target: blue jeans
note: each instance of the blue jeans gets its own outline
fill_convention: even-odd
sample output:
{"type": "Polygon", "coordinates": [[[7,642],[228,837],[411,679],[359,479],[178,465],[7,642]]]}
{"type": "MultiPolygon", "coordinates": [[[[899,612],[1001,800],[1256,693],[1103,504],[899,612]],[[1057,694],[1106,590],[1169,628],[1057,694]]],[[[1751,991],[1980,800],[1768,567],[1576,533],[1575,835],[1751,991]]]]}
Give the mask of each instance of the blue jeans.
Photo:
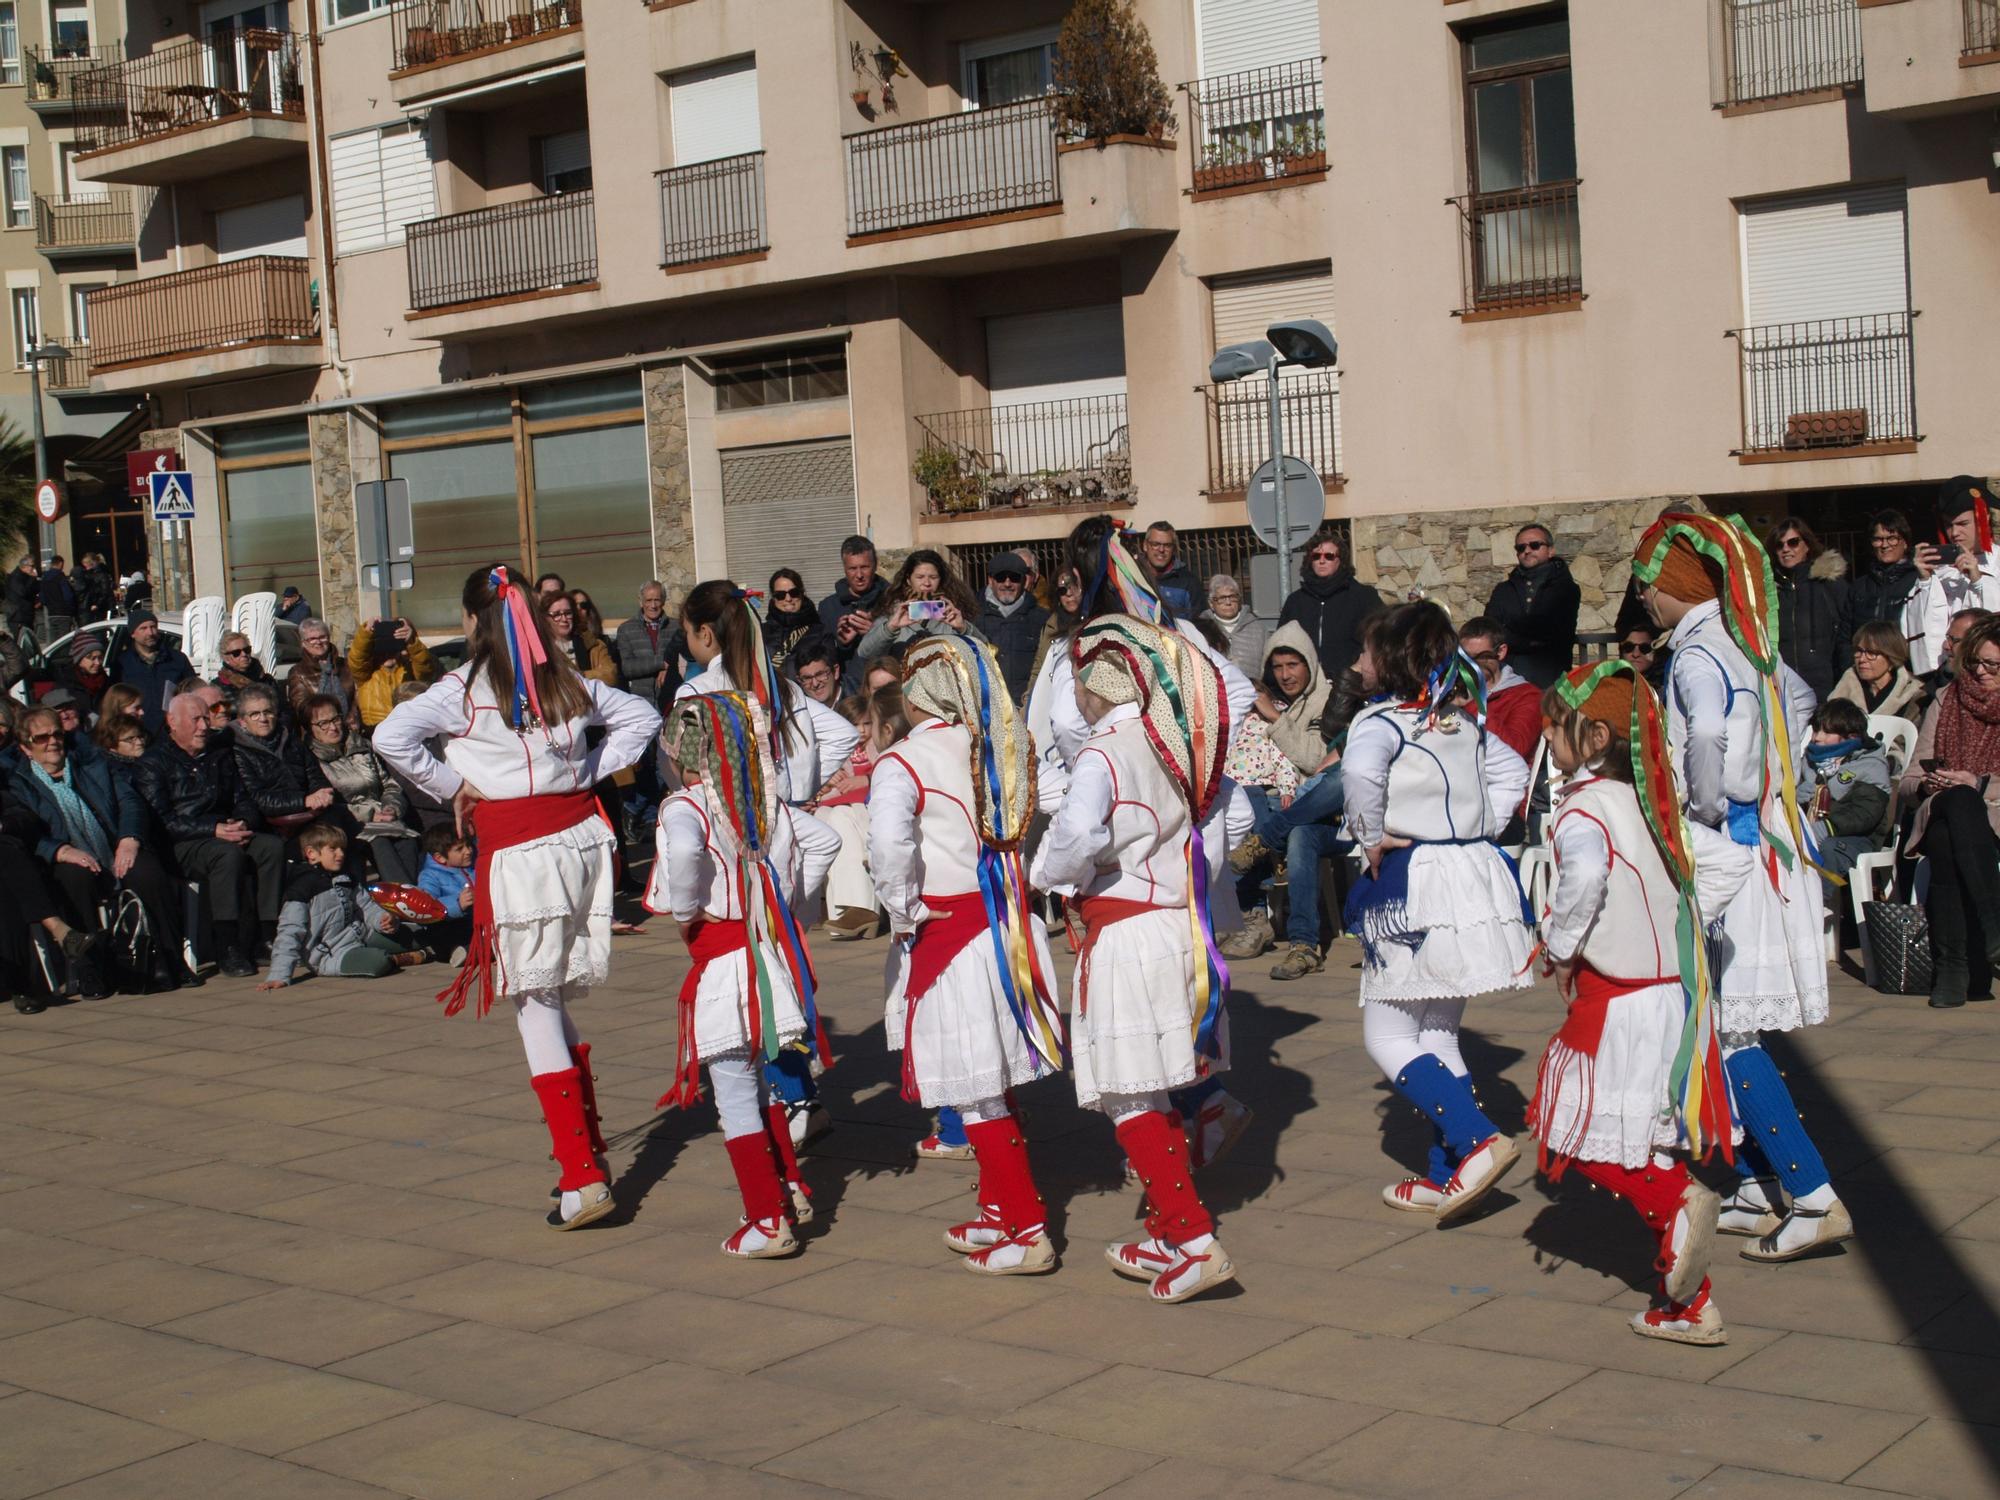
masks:
{"type": "Polygon", "coordinates": [[[1344,790],[1340,768],[1337,764],[1323,772],[1316,773],[1302,782],[1289,807],[1281,807],[1276,796],[1267,788],[1247,788],[1255,813],[1255,832],[1274,849],[1285,848],[1292,830],[1303,825],[1318,824],[1337,825],[1344,808],[1344,790]]]}
{"type": "Polygon", "coordinates": [[[1288,900],[1286,939],[1288,943],[1318,946],[1320,935],[1320,861],[1336,844],[1338,828],[1330,823],[1309,823],[1292,828],[1287,842],[1288,900]]]}
{"type": "Polygon", "coordinates": [[[1289,885],[1289,904],[1286,941],[1317,946],[1319,938],[1319,861],[1336,843],[1339,819],[1344,808],[1344,788],[1338,764],[1303,781],[1288,808],[1279,806],[1277,798],[1267,789],[1248,788],[1255,815],[1256,833],[1268,844],[1285,852],[1289,885]]]}

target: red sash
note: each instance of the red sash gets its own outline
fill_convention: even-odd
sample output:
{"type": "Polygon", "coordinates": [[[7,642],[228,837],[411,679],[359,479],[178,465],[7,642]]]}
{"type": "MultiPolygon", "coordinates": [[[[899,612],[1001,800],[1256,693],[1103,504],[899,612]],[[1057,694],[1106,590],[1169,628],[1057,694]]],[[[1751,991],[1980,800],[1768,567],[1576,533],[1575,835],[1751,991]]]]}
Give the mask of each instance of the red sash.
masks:
{"type": "Polygon", "coordinates": [[[1083,897],[1078,904],[1084,927],[1084,936],[1079,951],[1078,965],[1077,1014],[1086,1016],[1090,959],[1096,942],[1105,927],[1151,911],[1182,909],[1130,899],[1097,895],[1083,897]]]}
{"type": "Polygon", "coordinates": [[[906,1006],[902,1093],[909,1102],[921,1102],[913,1061],[913,1024],[919,1002],[956,957],[990,928],[983,896],[977,891],[957,896],[923,898],[932,915],[918,930],[908,958],[909,967],[905,986],[906,1006]]]}
{"type": "Polygon", "coordinates": [[[473,829],[478,846],[474,872],[475,911],[467,955],[456,981],[437,996],[447,1015],[456,1015],[476,988],[478,995],[477,1014],[483,1017],[491,1007],[497,958],[493,942],[494,925],[490,887],[491,860],[498,851],[548,837],[604,814],[592,788],[582,788],[571,792],[478,802],[473,805],[473,829]]]}
{"type": "Polygon", "coordinates": [[[694,1015],[699,982],[710,961],[747,950],[749,943],[747,924],[740,920],[699,918],[690,924],[688,943],[690,956],[694,961],[681,986],[678,999],[678,1032],[677,1061],[673,1086],[657,1102],[658,1109],[673,1104],[685,1109],[700,1101],[700,1068],[694,1015]]]}
{"type": "Polygon", "coordinates": [[[1574,970],[1575,993],[1563,1022],[1545,1050],[1526,1119],[1540,1141],[1539,1168],[1554,1181],[1559,1181],[1573,1156],[1585,1140],[1594,1110],[1596,1056],[1611,1003],[1622,997],[1670,980],[1621,980],[1603,974],[1579,959],[1574,970]],[[1557,1113],[1557,1099],[1567,1089],[1580,1095],[1575,1120],[1562,1140],[1551,1140],[1547,1134],[1557,1113]]]}

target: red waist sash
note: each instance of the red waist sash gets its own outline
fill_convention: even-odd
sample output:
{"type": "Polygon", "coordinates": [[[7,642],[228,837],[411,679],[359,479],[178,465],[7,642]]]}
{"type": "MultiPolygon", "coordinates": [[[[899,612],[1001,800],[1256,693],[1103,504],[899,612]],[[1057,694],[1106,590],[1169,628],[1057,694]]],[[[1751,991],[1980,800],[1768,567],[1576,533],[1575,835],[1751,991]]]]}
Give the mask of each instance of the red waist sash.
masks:
{"type": "Polygon", "coordinates": [[[1572,1156],[1584,1143],[1594,1111],[1595,1064],[1610,1006],[1623,996],[1678,979],[1626,980],[1609,977],[1579,959],[1574,970],[1574,992],[1564,1021],[1544,1051],[1528,1113],[1528,1123],[1540,1141],[1539,1168],[1554,1181],[1560,1181],[1572,1156]],[[1563,1094],[1574,1095],[1575,1118],[1562,1138],[1550,1139],[1563,1094]]]}
{"type": "Polygon", "coordinates": [[[663,1109],[671,1103],[685,1109],[700,1101],[700,1062],[696,1038],[695,1011],[698,988],[705,969],[712,961],[748,949],[749,937],[746,923],[740,920],[699,918],[689,925],[688,947],[693,963],[682,984],[678,999],[678,1033],[677,1059],[674,1084],[655,1106],[663,1109]]]}
{"type": "Polygon", "coordinates": [[[921,1102],[914,1064],[913,1029],[918,1004],[958,955],[990,928],[983,896],[977,891],[961,895],[925,897],[923,902],[933,915],[918,929],[909,955],[905,989],[906,1004],[902,1094],[907,1101],[921,1102]]]}
{"type": "Polygon", "coordinates": [[[475,909],[467,955],[454,983],[436,996],[448,1015],[458,1014],[476,988],[478,995],[477,1015],[484,1016],[491,1007],[498,960],[493,941],[494,926],[490,885],[491,862],[496,852],[560,833],[604,814],[592,788],[582,788],[571,792],[476,802],[472,809],[473,830],[478,844],[474,873],[475,909]]]}
{"type": "Polygon", "coordinates": [[[1087,1015],[1088,980],[1091,956],[1098,938],[1107,926],[1153,911],[1182,909],[1126,898],[1097,895],[1082,897],[1078,904],[1084,927],[1084,937],[1078,951],[1077,1014],[1087,1015]]]}

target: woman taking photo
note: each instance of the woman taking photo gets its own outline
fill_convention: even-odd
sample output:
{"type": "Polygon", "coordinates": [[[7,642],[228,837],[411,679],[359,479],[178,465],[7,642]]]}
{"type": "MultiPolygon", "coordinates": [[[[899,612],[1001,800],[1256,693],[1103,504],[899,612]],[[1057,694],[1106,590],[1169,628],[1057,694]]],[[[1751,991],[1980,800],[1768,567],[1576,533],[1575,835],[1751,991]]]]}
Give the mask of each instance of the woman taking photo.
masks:
{"type": "Polygon", "coordinates": [[[979,613],[979,603],[938,552],[925,549],[911,553],[898,572],[885,598],[887,610],[861,638],[856,651],[863,660],[871,660],[894,648],[900,650],[929,635],[960,634],[983,642],[985,638],[972,623],[979,613]]]}
{"type": "Polygon", "coordinates": [[[1851,654],[1854,662],[1831,692],[1831,698],[1851,701],[1869,715],[1894,715],[1921,724],[1928,689],[1908,670],[1909,646],[1900,626],[1871,619],[1862,624],[1854,634],[1851,654]]]}

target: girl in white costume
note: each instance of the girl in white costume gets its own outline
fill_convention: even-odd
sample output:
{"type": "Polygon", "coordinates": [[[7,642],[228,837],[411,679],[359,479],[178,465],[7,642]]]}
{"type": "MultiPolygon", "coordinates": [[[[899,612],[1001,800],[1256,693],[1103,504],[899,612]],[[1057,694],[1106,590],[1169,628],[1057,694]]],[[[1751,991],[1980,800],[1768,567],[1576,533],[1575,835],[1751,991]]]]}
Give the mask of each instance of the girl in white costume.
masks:
{"type": "Polygon", "coordinates": [[[560,1170],[558,1206],[547,1216],[551,1227],[571,1230],[613,1210],[588,1054],[565,1005],[608,977],[616,837],[591,790],[597,782],[637,762],[658,727],[658,714],[642,700],[582,677],[556,650],[527,582],[507,567],[475,570],[462,592],[469,660],[419,697],[395,707],[374,732],[375,752],[421,791],[457,809],[460,827],[477,833],[474,932],[459,981],[439,997],[453,1015],[473,996],[482,1016],[497,995],[511,1002],[560,1170]],[[441,760],[424,743],[438,735],[446,740],[441,760]],[[587,747],[587,729],[607,731],[596,749],[587,747]]]}
{"type": "Polygon", "coordinates": [[[1360,985],[1364,1042],[1375,1064],[1424,1115],[1435,1133],[1429,1172],[1385,1187],[1383,1200],[1393,1208],[1434,1214],[1441,1224],[1462,1215],[1499,1181],[1519,1151],[1479,1109],[1457,1043],[1466,1001],[1475,995],[1531,987],[1531,941],[1516,873],[1492,841],[1528,788],[1528,767],[1514,751],[1489,734],[1473,709],[1481,678],[1457,649],[1457,639],[1442,609],[1428,602],[1401,605],[1370,620],[1356,667],[1373,699],[1351,722],[1343,764],[1347,830],[1364,853],[1368,870],[1349,895],[1345,925],[1363,939],[1364,962],[1360,985]]]}
{"type": "Polygon", "coordinates": [[[1018,845],[1035,811],[1030,746],[989,647],[961,636],[933,636],[911,645],[904,661],[904,705],[915,727],[877,759],[870,790],[869,847],[878,893],[892,924],[886,1028],[890,1049],[902,1051],[905,1098],[959,1111],[980,1169],[978,1219],[948,1229],[945,1243],[977,1274],[1029,1274],[1054,1270],[1057,1260],[1029,1167],[1024,1132],[1007,1096],[1012,1088],[1062,1067],[1062,1021],[1049,987],[1054,972],[1041,919],[1030,912],[1018,845]]]}
{"type": "Polygon", "coordinates": [[[699,1066],[707,1063],[728,1151],[744,1204],[744,1224],[721,1244],[724,1252],[744,1259],[789,1255],[799,1248],[791,1227],[812,1217],[782,1107],[770,1099],[762,1065],[813,1032],[812,962],[791,906],[800,891],[823,881],[833,853],[825,839],[801,834],[804,818],[778,800],[768,745],[768,722],[745,694],[717,693],[676,699],[662,738],[676,790],[663,803],[647,905],[676,919],[694,962],[680,992],[680,1034],[675,1084],[659,1103],[690,1107],[699,1098],[699,1066]]]}

